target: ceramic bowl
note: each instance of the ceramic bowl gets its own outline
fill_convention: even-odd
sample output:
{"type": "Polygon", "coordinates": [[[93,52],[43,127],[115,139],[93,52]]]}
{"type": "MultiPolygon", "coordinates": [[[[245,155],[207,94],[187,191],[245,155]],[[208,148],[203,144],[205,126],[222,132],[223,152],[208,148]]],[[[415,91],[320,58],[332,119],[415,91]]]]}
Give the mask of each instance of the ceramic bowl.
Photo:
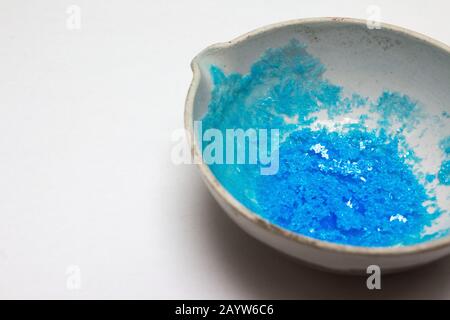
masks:
{"type": "MultiPolygon", "coordinates": [[[[423,102],[429,108],[447,108],[450,97],[450,47],[422,35],[393,25],[381,24],[379,29],[369,29],[365,21],[345,18],[319,18],[290,21],[268,26],[249,33],[229,42],[216,44],[207,48],[194,58],[192,62],[193,78],[186,101],[185,114],[185,126],[191,137],[194,137],[193,123],[206,113],[212,87],[209,69],[213,63],[227,72],[247,73],[252,62],[257,60],[266,49],[280,47],[292,39],[298,39],[307,45],[309,52],[320,59],[327,67],[326,78],[344,87],[349,87],[369,97],[374,97],[384,88],[394,88],[423,102]]],[[[379,265],[383,273],[394,272],[423,265],[443,257],[450,253],[450,236],[416,245],[378,248],[343,245],[314,239],[291,232],[271,223],[245,207],[232,196],[215,177],[206,164],[200,162],[199,167],[202,176],[213,196],[229,216],[243,229],[257,239],[281,252],[317,267],[344,273],[366,273],[368,265],[379,265]]],[[[193,154],[198,156],[200,152],[196,137],[190,141],[193,154]]]]}

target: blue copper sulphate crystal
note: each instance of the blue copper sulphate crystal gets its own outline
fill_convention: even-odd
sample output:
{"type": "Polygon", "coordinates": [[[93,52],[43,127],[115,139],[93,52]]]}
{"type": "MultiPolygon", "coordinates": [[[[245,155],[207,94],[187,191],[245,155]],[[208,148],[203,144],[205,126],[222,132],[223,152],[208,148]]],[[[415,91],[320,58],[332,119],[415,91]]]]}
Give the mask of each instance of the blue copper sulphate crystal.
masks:
{"type": "MultiPolygon", "coordinates": [[[[278,153],[278,169],[275,174],[261,175],[261,164],[215,163],[208,164],[215,176],[236,199],[260,216],[281,227],[306,236],[331,242],[360,246],[380,247],[415,244],[442,236],[443,232],[426,232],[436,218],[447,211],[439,206],[434,189],[438,185],[448,185],[450,168],[450,138],[442,139],[440,147],[444,156],[440,167],[435,173],[420,169],[421,160],[409,144],[407,137],[422,120],[423,114],[418,103],[407,96],[397,92],[385,91],[374,101],[355,93],[345,93],[343,88],[324,79],[325,66],[310,54],[302,43],[293,40],[283,47],[268,50],[252,66],[248,74],[226,74],[219,67],[211,66],[211,73],[214,85],[208,110],[202,121],[202,130],[217,129],[225,135],[226,129],[278,129],[281,137],[278,153]]],[[[204,151],[210,143],[203,141],[204,151]]],[[[244,149],[247,157],[249,148],[244,149]]],[[[449,121],[445,116],[442,121],[449,121]]]]}
{"type": "Polygon", "coordinates": [[[258,177],[256,186],[261,212],[267,219],[290,230],[324,240],[355,245],[374,246],[383,246],[400,243],[413,243],[417,241],[423,226],[429,223],[430,216],[422,204],[427,198],[425,189],[418,181],[409,167],[398,154],[398,141],[382,132],[378,134],[356,130],[351,130],[344,134],[325,130],[315,131],[304,129],[292,133],[287,141],[280,146],[280,169],[278,174],[258,177]],[[326,153],[317,152],[317,146],[321,146],[326,153]]]}

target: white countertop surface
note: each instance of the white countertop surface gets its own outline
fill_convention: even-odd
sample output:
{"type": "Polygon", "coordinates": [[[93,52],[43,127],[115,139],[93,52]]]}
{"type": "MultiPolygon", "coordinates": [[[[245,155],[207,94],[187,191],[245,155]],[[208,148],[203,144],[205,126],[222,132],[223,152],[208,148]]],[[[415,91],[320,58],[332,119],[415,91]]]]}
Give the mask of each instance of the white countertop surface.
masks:
{"type": "Polygon", "coordinates": [[[382,291],[368,291],[364,278],[338,276],[312,270],[282,256],[246,235],[227,218],[206,190],[195,166],[174,166],[170,159],[171,133],[183,126],[184,101],[191,78],[190,61],[195,54],[212,43],[226,41],[260,26],[289,19],[322,16],[346,16],[366,19],[368,4],[380,6],[382,20],[415,30],[450,44],[449,14],[450,2],[445,0],[415,1],[297,1],[237,1],[186,1],[46,0],[40,1],[2,0],[0,7],[0,298],[212,298],[450,298],[450,258],[415,271],[382,278],[382,291]],[[78,9],[81,14],[80,24],[71,18],[78,9]]]}

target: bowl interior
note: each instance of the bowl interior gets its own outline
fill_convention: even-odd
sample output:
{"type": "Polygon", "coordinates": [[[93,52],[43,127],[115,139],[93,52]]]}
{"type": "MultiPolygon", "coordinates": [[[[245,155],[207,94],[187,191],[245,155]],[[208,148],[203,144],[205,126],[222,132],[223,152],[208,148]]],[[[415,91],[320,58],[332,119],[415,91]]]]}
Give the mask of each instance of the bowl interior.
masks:
{"type": "MultiPolygon", "coordinates": [[[[424,122],[420,131],[418,127],[408,138],[410,144],[416,145],[415,151],[419,157],[423,158],[421,165],[431,171],[438,172],[442,161],[442,154],[439,143],[442,139],[450,135],[450,129],[447,121],[441,126],[433,126],[433,117],[449,113],[450,89],[450,53],[442,46],[433,44],[417,35],[387,27],[371,30],[361,23],[328,20],[304,22],[297,24],[288,24],[239,38],[231,43],[214,46],[202,52],[194,61],[198,66],[201,76],[194,100],[193,121],[202,120],[208,110],[214,81],[211,76],[211,66],[217,66],[227,74],[237,73],[248,74],[251,67],[269,48],[281,48],[294,39],[305,45],[309,54],[318,59],[326,68],[324,78],[350,92],[355,92],[374,101],[385,91],[398,92],[410,97],[418,102],[430,121],[424,122]]],[[[438,191],[439,205],[444,212],[433,226],[434,230],[445,230],[449,227],[448,208],[450,208],[448,186],[441,186],[438,191]]]]}

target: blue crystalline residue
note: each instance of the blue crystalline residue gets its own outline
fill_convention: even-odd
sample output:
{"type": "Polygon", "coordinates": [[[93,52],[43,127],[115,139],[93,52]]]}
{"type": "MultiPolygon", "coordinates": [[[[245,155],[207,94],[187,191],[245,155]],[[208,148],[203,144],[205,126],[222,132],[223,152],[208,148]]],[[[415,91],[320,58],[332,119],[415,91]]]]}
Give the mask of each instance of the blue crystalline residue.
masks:
{"type": "Polygon", "coordinates": [[[441,184],[446,185],[450,185],[450,136],[448,136],[440,142],[440,147],[443,152],[444,152],[446,160],[442,162],[440,169],[438,173],[438,178],[441,184]]]}
{"type": "MultiPolygon", "coordinates": [[[[441,211],[438,207],[434,214],[428,214],[423,203],[432,200],[413,171],[411,162],[419,161],[400,134],[392,135],[389,130],[394,122],[400,123],[408,130],[420,120],[420,110],[415,101],[400,93],[385,91],[374,103],[356,93],[344,98],[342,88],[324,79],[325,68],[319,60],[309,54],[303,44],[294,40],[284,47],[267,50],[260,59],[253,64],[248,74],[225,74],[219,67],[211,66],[211,72],[214,85],[208,111],[202,120],[203,131],[213,127],[225,134],[226,129],[277,128],[286,139],[281,144],[279,152],[279,171],[274,175],[260,175],[260,165],[226,164],[210,164],[210,168],[217,178],[234,197],[250,209],[279,226],[306,236],[337,243],[366,246],[380,246],[407,245],[426,241],[433,236],[422,237],[422,232],[441,211]],[[347,130],[334,131],[324,128],[314,131],[311,127],[315,120],[314,113],[325,110],[330,118],[350,112],[369,105],[368,113],[360,115],[359,123],[346,126],[347,130]],[[367,129],[364,124],[371,114],[379,114],[378,129],[367,129]]],[[[444,162],[438,174],[425,177],[425,181],[431,182],[436,178],[443,184],[449,184],[450,162],[444,162]]],[[[450,139],[441,143],[443,150],[450,151],[450,139]]],[[[207,149],[208,143],[202,143],[207,149]]]]}
{"type": "Polygon", "coordinates": [[[417,242],[423,226],[429,223],[430,216],[421,204],[428,199],[424,188],[398,154],[398,140],[383,133],[377,135],[371,132],[353,131],[343,134],[326,130],[316,131],[305,129],[291,134],[289,140],[280,147],[280,170],[277,175],[259,177],[257,181],[258,197],[262,215],[271,221],[287,229],[324,240],[355,245],[374,246],[388,246],[394,244],[409,244],[417,242]],[[321,144],[327,151],[328,158],[314,151],[312,147],[321,144]],[[359,148],[363,141],[365,149],[359,148]]]}
{"type": "Polygon", "coordinates": [[[404,95],[394,92],[384,92],[379,98],[377,104],[376,103],[371,110],[377,112],[382,116],[379,122],[380,126],[391,126],[391,121],[395,120],[401,123],[407,121],[409,126],[413,126],[418,121],[413,117],[417,116],[418,111],[418,107],[416,102],[412,101],[408,96],[404,95]]]}
{"type": "Polygon", "coordinates": [[[260,60],[253,65],[249,74],[243,75],[235,73],[226,76],[218,67],[212,66],[211,70],[214,86],[208,112],[203,119],[203,126],[213,128],[278,128],[288,130],[293,126],[286,126],[283,116],[289,117],[298,116],[299,123],[308,123],[310,114],[317,111],[334,108],[341,102],[342,88],[321,78],[326,69],[319,61],[307,53],[305,46],[296,41],[291,41],[289,45],[283,48],[269,49],[260,60]]]}
{"type": "Polygon", "coordinates": [[[441,184],[446,185],[450,185],[450,161],[448,160],[446,161],[444,161],[441,166],[438,174],[438,178],[441,184]]]}
{"type": "Polygon", "coordinates": [[[450,156],[450,136],[449,136],[445,138],[440,142],[440,147],[443,152],[444,152],[446,156],[450,156]]]}

